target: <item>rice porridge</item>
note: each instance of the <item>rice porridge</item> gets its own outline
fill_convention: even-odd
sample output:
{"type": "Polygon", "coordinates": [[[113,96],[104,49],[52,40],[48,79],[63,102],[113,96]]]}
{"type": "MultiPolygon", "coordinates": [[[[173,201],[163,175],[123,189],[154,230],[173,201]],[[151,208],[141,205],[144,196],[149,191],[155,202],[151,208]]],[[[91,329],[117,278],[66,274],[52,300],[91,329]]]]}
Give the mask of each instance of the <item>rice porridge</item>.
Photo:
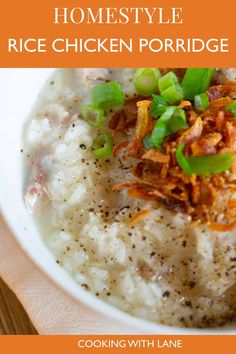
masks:
{"type": "MultiPolygon", "coordinates": [[[[134,83],[135,69],[61,69],[55,71],[48,81],[40,94],[24,132],[25,194],[25,203],[27,208],[33,215],[42,233],[44,241],[61,267],[72,276],[77,284],[106,302],[132,315],[172,326],[195,327],[212,327],[236,321],[236,238],[234,230],[220,230],[210,228],[208,223],[192,223],[193,218],[179,208],[168,208],[166,203],[158,203],[152,198],[137,198],[130,196],[127,189],[113,187],[133,178],[134,157],[123,158],[122,149],[126,146],[123,140],[129,140],[134,128],[130,120],[125,135],[119,132],[114,134],[109,123],[113,117],[123,109],[123,105],[118,103],[113,107],[104,109],[103,126],[96,127],[102,109],[91,107],[93,88],[102,83],[117,82],[121,85],[124,96],[124,102],[136,102],[149,99],[137,93],[134,83]],[[100,157],[93,154],[100,149],[92,146],[99,132],[110,134],[117,144],[123,144],[115,153],[100,157]],[[83,106],[96,115],[94,124],[89,124],[80,111],[83,106]],[[121,139],[122,134],[126,137],[121,139]]],[[[236,69],[227,69],[216,72],[217,84],[236,81],[236,69]]],[[[125,106],[130,116],[137,114],[132,112],[133,106],[125,106]]],[[[109,139],[105,146],[109,147],[109,139]]]]}

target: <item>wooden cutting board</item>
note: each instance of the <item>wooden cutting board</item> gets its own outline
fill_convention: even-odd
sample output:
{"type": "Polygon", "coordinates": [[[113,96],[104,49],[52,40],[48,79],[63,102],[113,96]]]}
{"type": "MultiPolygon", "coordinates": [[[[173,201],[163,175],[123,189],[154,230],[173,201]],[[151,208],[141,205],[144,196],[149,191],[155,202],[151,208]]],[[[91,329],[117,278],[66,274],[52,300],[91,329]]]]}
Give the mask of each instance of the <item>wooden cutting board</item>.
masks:
{"type": "Polygon", "coordinates": [[[0,277],[0,334],[37,334],[37,333],[34,327],[22,306],[17,298],[14,294],[3,281],[0,277]]]}

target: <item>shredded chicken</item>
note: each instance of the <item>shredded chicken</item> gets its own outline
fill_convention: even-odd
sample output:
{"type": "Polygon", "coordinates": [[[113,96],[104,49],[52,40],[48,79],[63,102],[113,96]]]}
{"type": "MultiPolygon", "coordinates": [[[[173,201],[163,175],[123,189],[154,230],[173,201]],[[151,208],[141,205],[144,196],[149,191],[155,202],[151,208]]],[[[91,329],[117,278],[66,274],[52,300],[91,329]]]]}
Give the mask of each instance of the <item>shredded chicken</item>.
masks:
{"type": "Polygon", "coordinates": [[[50,200],[51,198],[45,183],[45,178],[42,174],[37,177],[35,177],[30,185],[27,190],[25,197],[25,203],[27,208],[30,213],[32,213],[39,204],[39,201],[44,197],[50,200]]]}

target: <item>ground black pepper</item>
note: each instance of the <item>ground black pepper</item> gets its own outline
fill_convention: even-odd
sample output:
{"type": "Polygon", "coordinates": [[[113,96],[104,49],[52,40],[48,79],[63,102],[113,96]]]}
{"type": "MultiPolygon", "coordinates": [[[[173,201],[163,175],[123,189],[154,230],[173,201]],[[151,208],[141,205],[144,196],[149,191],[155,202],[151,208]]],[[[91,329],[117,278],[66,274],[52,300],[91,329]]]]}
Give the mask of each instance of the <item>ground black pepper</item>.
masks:
{"type": "Polygon", "coordinates": [[[163,299],[164,298],[168,298],[170,296],[170,292],[168,290],[166,291],[162,294],[163,299]]]}

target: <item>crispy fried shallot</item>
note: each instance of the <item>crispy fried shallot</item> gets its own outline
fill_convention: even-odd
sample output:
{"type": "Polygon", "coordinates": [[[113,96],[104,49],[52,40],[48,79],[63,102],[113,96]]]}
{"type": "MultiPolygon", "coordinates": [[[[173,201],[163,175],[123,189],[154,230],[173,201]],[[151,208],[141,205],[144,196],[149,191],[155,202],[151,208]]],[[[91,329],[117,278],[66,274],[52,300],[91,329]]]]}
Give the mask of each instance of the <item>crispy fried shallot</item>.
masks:
{"type": "Polygon", "coordinates": [[[236,208],[236,199],[230,199],[228,202],[228,207],[231,208],[236,208]]]}
{"type": "Polygon", "coordinates": [[[169,162],[169,156],[163,154],[155,148],[153,148],[147,152],[141,157],[143,161],[144,160],[150,160],[154,162],[164,164],[169,162]]]}
{"type": "Polygon", "coordinates": [[[142,210],[138,212],[132,217],[128,223],[129,228],[130,227],[137,222],[142,218],[149,215],[151,212],[151,210],[145,209],[143,210],[142,210]]]}
{"type": "Polygon", "coordinates": [[[191,128],[186,131],[180,136],[179,140],[179,144],[187,143],[194,140],[198,138],[200,138],[201,135],[203,130],[203,123],[201,117],[198,117],[195,122],[191,127],[191,128]]]}
{"type": "Polygon", "coordinates": [[[116,156],[119,150],[120,150],[128,146],[129,142],[127,141],[123,141],[119,143],[114,146],[113,151],[113,156],[116,156]]]}
{"type": "Polygon", "coordinates": [[[149,120],[149,116],[148,111],[151,103],[152,102],[147,100],[144,100],[137,102],[138,111],[137,114],[137,121],[135,129],[134,138],[129,146],[130,150],[137,149],[140,144],[142,143],[142,139],[145,137],[148,127],[149,120]]]}
{"type": "Polygon", "coordinates": [[[231,122],[227,121],[226,126],[226,146],[232,150],[232,151],[236,152],[236,127],[234,123],[235,122],[231,122]]]}
{"type": "MultiPolygon", "coordinates": [[[[131,171],[134,177],[133,179],[119,183],[113,186],[113,190],[118,192],[126,189],[129,196],[145,200],[156,201],[172,211],[184,213],[189,216],[193,223],[207,223],[212,230],[225,232],[236,228],[236,200],[232,198],[232,194],[236,192],[236,178],[234,174],[236,170],[236,123],[235,118],[226,108],[232,101],[232,92],[236,92],[236,84],[211,86],[207,92],[210,103],[209,108],[201,113],[195,112],[191,101],[181,101],[178,107],[185,110],[186,117],[189,128],[167,136],[164,140],[161,151],[155,147],[148,149],[144,146],[143,138],[151,133],[156,121],[149,113],[151,99],[129,100],[121,114],[116,113],[109,123],[109,127],[115,132],[119,131],[125,136],[125,140],[117,143],[112,151],[115,158],[122,148],[123,159],[132,158],[131,171]],[[216,175],[199,176],[193,175],[187,176],[176,161],[176,150],[180,143],[185,145],[185,156],[204,156],[230,152],[233,156],[233,162],[230,170],[216,175]],[[132,106],[135,101],[136,107],[132,106]]],[[[129,221],[130,226],[141,218],[149,214],[151,210],[142,210],[129,221]]]]}
{"type": "Polygon", "coordinates": [[[193,142],[191,146],[193,156],[199,156],[203,155],[216,154],[217,151],[216,146],[222,139],[222,135],[219,133],[214,133],[205,136],[197,141],[193,142]]]}
{"type": "Polygon", "coordinates": [[[236,221],[235,219],[232,223],[226,224],[221,224],[211,221],[209,225],[210,227],[213,231],[224,232],[230,231],[234,229],[235,227],[236,229],[236,221]]]}

